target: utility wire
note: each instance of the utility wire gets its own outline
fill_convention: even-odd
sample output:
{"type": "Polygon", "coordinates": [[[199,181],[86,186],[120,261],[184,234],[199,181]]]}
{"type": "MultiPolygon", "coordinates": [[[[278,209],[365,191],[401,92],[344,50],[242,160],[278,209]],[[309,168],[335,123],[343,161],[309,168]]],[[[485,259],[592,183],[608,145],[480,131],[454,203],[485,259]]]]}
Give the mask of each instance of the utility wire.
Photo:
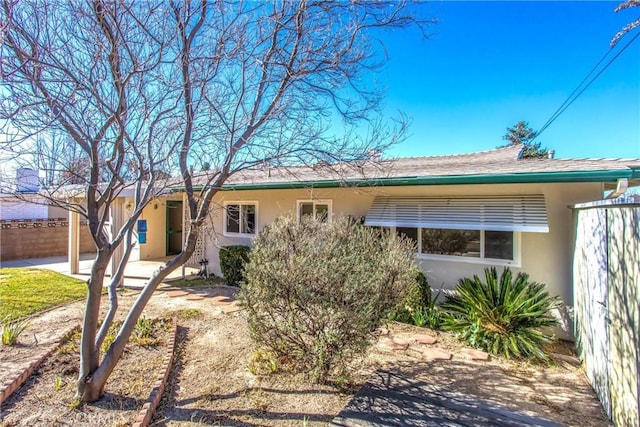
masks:
{"type": "Polygon", "coordinates": [[[619,50],[589,82],[585,84],[586,80],[593,74],[612,51],[613,50],[609,49],[575,89],[552,115],[536,134],[534,138],[530,141],[533,141],[547,128],[579,97],[586,89],[592,85],[595,81],[629,46],[640,36],[640,32],[638,32],[624,47],[619,50]]]}

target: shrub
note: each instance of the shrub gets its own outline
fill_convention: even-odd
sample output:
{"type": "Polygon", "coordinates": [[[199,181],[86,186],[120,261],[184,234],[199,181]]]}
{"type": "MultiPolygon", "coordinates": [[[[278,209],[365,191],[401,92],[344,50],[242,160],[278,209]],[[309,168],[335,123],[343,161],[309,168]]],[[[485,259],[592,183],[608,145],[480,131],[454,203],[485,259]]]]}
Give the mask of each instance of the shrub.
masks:
{"type": "Polygon", "coordinates": [[[271,351],[262,349],[258,349],[253,352],[248,368],[250,372],[254,375],[259,376],[264,376],[272,374],[277,371],[277,363],[275,354],[271,351]]]}
{"type": "Polygon", "coordinates": [[[415,284],[408,296],[399,307],[392,311],[389,317],[392,320],[404,323],[413,324],[420,327],[428,327],[435,330],[439,329],[441,325],[441,312],[436,303],[440,293],[434,295],[426,277],[422,272],[418,272],[415,280],[415,284]]]}
{"type": "Polygon", "coordinates": [[[2,344],[7,346],[11,346],[15,345],[18,341],[19,337],[25,329],[29,327],[30,322],[26,320],[13,320],[8,317],[3,319],[1,323],[2,332],[1,333],[1,340],[2,344]]]}
{"type": "Polygon", "coordinates": [[[331,374],[344,372],[348,362],[366,351],[376,330],[389,311],[403,300],[412,285],[417,270],[413,264],[414,250],[412,242],[388,233],[382,233],[341,217],[328,224],[305,218],[300,225],[291,216],[276,220],[256,237],[250,261],[246,269],[247,283],[242,286],[239,299],[246,308],[251,335],[258,344],[272,350],[280,360],[300,371],[309,372],[318,383],[326,382],[331,374]]]}
{"type": "Polygon", "coordinates": [[[546,289],[546,285],[529,281],[529,276],[525,273],[519,273],[513,281],[511,271],[506,267],[499,279],[495,268],[485,269],[485,283],[476,275],[473,279],[465,278],[461,279],[455,289],[455,294],[448,296],[443,306],[447,314],[443,324],[444,329],[456,332],[458,336],[472,346],[489,352],[507,357],[534,357],[547,360],[541,346],[554,338],[544,328],[557,326],[558,322],[552,312],[562,305],[558,297],[550,296],[546,289]]]}
{"type": "Polygon", "coordinates": [[[232,286],[239,286],[244,278],[244,271],[246,263],[249,261],[249,254],[251,251],[251,247],[240,245],[232,245],[221,248],[219,252],[220,264],[221,270],[227,285],[232,286]]]}

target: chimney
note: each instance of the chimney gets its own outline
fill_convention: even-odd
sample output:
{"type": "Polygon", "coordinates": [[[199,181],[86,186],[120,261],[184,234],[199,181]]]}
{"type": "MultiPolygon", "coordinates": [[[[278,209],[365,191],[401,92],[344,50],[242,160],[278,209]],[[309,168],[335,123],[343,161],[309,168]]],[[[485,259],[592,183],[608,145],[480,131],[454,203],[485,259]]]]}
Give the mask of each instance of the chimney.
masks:
{"type": "Polygon", "coordinates": [[[555,150],[552,149],[548,151],[548,159],[553,159],[555,154],[555,150]]]}
{"type": "Polygon", "coordinates": [[[17,192],[24,193],[37,193],[39,189],[39,177],[38,171],[28,168],[18,168],[16,172],[16,187],[17,192]]]}

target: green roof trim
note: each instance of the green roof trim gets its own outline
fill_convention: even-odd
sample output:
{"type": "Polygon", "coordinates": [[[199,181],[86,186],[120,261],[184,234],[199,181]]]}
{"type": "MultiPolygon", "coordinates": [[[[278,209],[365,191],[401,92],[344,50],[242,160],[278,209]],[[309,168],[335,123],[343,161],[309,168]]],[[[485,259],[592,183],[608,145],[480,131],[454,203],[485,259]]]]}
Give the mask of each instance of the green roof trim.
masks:
{"type": "Polygon", "coordinates": [[[279,182],[223,184],[221,191],[254,190],[295,189],[310,188],[370,187],[381,186],[457,185],[480,184],[504,184],[582,182],[599,182],[614,181],[621,178],[640,178],[640,169],[628,169],[593,171],[545,172],[523,173],[495,174],[463,175],[455,175],[424,177],[404,177],[361,179],[333,180],[279,182]]]}

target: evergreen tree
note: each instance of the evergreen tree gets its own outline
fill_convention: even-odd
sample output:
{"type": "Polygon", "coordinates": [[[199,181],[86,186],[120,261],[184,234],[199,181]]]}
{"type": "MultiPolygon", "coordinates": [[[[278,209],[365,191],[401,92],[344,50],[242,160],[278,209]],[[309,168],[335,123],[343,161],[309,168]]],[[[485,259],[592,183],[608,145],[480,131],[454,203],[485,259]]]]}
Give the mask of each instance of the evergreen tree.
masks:
{"type": "Polygon", "coordinates": [[[549,150],[545,147],[541,147],[541,142],[533,142],[537,135],[537,131],[533,130],[526,121],[520,121],[512,127],[506,129],[507,133],[503,136],[503,140],[509,141],[506,146],[509,146],[523,144],[524,147],[521,158],[547,158],[549,150]]]}

